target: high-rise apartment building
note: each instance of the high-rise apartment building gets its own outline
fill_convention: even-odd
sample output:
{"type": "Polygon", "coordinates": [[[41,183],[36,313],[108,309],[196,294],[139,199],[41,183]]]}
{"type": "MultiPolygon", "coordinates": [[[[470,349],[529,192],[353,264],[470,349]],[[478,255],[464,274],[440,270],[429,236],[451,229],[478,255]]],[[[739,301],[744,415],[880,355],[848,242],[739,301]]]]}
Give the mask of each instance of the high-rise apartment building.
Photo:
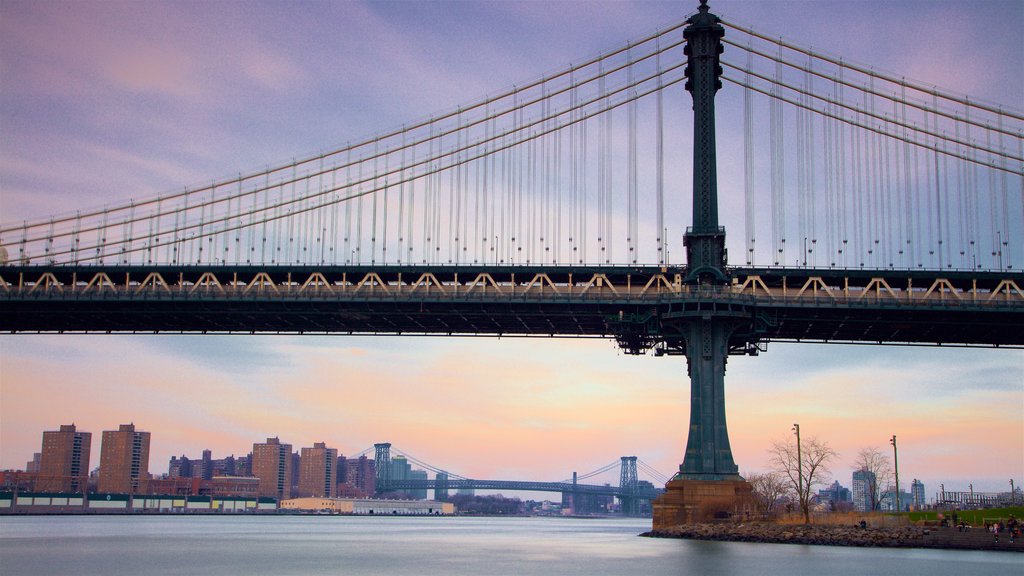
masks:
{"type": "Polygon", "coordinates": [[[820,502],[828,502],[834,509],[842,504],[852,502],[852,497],[849,489],[840,485],[839,481],[834,481],[834,483],[828,487],[818,491],[818,497],[820,502]]]}
{"type": "MultiPolygon", "coordinates": [[[[417,488],[405,491],[411,499],[422,500],[427,500],[427,488],[417,488]]],[[[410,470],[408,478],[409,480],[428,481],[428,474],[425,470],[413,469],[415,470],[410,470]]]]}
{"type": "Polygon", "coordinates": [[[279,499],[286,499],[291,497],[292,478],[292,446],[288,444],[282,444],[277,437],[270,438],[264,443],[254,443],[251,458],[251,474],[259,479],[259,496],[271,497],[279,499]]]}
{"type": "Polygon", "coordinates": [[[406,457],[401,455],[391,457],[389,475],[389,480],[394,481],[402,481],[410,479],[411,467],[406,457]]]}
{"type": "Polygon", "coordinates": [[[180,458],[173,456],[170,459],[168,467],[168,478],[191,478],[193,475],[193,461],[183,454],[180,458]]]}
{"type": "Polygon", "coordinates": [[[327,448],[325,442],[315,443],[312,448],[302,448],[300,454],[300,468],[297,497],[332,497],[336,493],[338,450],[333,448],[327,448]]]}
{"type": "Polygon", "coordinates": [[[168,470],[168,476],[172,478],[182,477],[187,478],[200,478],[204,480],[210,480],[215,477],[222,476],[242,476],[249,475],[245,472],[239,474],[239,462],[245,458],[237,458],[232,455],[221,459],[213,459],[211,450],[204,450],[201,459],[191,459],[184,455],[178,457],[172,456],[169,461],[168,470]]]}
{"type": "Polygon", "coordinates": [[[293,495],[297,493],[299,487],[300,465],[300,452],[293,452],[291,455],[291,494],[293,495]]]}
{"type": "Polygon", "coordinates": [[[876,488],[875,474],[867,470],[863,469],[853,472],[852,481],[853,503],[855,510],[859,512],[866,512],[874,509],[874,491],[876,488]]]}
{"type": "Polygon", "coordinates": [[[150,432],[136,431],[134,423],[126,425],[122,424],[117,431],[103,431],[101,444],[100,467],[98,483],[98,491],[102,493],[123,493],[138,494],[145,493],[149,476],[148,465],[150,442],[150,432]]]}
{"type": "Polygon", "coordinates": [[[199,476],[204,480],[208,480],[212,479],[214,472],[212,456],[211,450],[207,449],[202,451],[201,470],[199,476]]]}
{"type": "Polygon", "coordinates": [[[36,484],[36,490],[47,492],[60,492],[83,493],[87,490],[91,447],[91,433],[77,431],[75,424],[61,425],[58,431],[43,431],[42,450],[39,457],[38,478],[36,484]]]}
{"type": "Polygon", "coordinates": [[[370,459],[364,455],[356,459],[348,459],[339,456],[339,483],[348,485],[350,492],[365,497],[372,496],[375,492],[375,482],[376,478],[374,460],[370,459]],[[340,472],[343,468],[344,476],[340,472]]]}

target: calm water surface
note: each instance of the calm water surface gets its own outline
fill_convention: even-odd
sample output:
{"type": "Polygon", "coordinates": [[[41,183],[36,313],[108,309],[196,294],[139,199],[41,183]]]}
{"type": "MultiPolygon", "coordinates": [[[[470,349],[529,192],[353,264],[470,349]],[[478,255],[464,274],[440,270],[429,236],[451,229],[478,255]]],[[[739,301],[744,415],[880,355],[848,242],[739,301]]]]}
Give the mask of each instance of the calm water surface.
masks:
{"type": "Polygon", "coordinates": [[[641,538],[636,535],[650,527],[650,520],[627,520],[540,518],[384,518],[325,516],[190,516],[116,517],[0,517],[0,574],[5,576],[66,574],[111,576],[176,574],[337,575],[544,575],[800,575],[898,575],[925,574],[931,576],[1000,575],[1024,573],[1024,555],[1009,553],[827,547],[684,541],[641,538]]]}

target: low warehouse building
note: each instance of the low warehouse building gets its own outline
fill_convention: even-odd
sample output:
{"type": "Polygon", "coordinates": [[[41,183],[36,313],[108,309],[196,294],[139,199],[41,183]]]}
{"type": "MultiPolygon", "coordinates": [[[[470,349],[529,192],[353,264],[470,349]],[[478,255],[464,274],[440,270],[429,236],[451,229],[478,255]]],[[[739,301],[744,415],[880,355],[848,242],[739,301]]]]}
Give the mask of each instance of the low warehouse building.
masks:
{"type": "Polygon", "coordinates": [[[325,512],[339,514],[374,515],[451,515],[455,513],[455,508],[453,504],[444,502],[417,500],[387,500],[307,497],[280,501],[280,509],[310,512],[325,512]]]}

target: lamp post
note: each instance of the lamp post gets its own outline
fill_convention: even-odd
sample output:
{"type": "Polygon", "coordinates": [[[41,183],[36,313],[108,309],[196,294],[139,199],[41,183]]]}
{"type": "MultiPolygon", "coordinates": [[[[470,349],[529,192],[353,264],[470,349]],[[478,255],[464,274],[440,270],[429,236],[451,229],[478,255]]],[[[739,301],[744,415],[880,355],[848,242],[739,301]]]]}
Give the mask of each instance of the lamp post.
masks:
{"type": "Polygon", "coordinates": [[[800,430],[799,424],[793,424],[793,430],[795,431],[797,443],[798,469],[798,501],[803,509],[804,499],[802,476],[802,458],[801,453],[800,430]]]}
{"type": "Polygon", "coordinates": [[[896,437],[894,434],[890,441],[893,447],[894,453],[894,464],[895,482],[896,486],[895,489],[896,511],[898,512],[901,510],[900,505],[900,493],[898,475],[898,463],[897,450],[896,437]]]}

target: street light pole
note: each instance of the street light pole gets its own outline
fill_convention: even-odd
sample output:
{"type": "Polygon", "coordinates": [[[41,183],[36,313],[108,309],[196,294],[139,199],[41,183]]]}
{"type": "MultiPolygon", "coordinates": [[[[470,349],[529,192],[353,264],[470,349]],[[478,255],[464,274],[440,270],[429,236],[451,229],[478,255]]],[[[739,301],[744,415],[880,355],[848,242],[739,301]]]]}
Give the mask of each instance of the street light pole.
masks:
{"type": "Polygon", "coordinates": [[[898,474],[898,465],[897,448],[896,437],[894,434],[891,439],[891,443],[894,451],[894,462],[895,482],[896,486],[895,488],[896,510],[897,512],[901,511],[900,504],[900,498],[898,474]]]}
{"type": "Polygon", "coordinates": [[[803,480],[802,475],[802,457],[801,453],[800,430],[799,424],[793,424],[793,430],[795,431],[797,442],[798,470],[798,499],[802,509],[804,506],[803,480]]]}

